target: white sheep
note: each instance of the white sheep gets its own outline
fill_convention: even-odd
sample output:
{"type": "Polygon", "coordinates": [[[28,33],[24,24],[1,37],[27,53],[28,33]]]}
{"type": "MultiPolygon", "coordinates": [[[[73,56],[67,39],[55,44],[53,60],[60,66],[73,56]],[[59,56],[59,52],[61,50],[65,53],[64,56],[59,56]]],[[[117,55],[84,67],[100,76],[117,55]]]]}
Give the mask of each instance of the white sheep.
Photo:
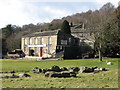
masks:
{"type": "Polygon", "coordinates": [[[108,61],[106,61],[107,65],[112,65],[112,63],[108,61]]]}

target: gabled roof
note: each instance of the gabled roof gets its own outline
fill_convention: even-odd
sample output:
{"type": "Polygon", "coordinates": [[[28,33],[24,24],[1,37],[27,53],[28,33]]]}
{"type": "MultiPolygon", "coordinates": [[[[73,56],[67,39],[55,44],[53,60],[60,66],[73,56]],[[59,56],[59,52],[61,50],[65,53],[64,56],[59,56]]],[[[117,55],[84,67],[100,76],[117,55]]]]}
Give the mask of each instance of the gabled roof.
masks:
{"type": "Polygon", "coordinates": [[[52,30],[54,31],[49,31],[37,32],[30,34],[25,35],[24,37],[28,37],[39,36],[46,36],[57,35],[59,30],[52,30]]]}
{"type": "MultiPolygon", "coordinates": [[[[57,35],[59,30],[61,29],[56,29],[58,30],[45,31],[41,32],[37,32],[25,35],[24,37],[28,37],[41,36],[46,36],[57,35]]],[[[95,30],[87,29],[79,28],[75,29],[74,27],[71,27],[71,34],[82,33],[86,33],[95,32],[95,30]]]]}

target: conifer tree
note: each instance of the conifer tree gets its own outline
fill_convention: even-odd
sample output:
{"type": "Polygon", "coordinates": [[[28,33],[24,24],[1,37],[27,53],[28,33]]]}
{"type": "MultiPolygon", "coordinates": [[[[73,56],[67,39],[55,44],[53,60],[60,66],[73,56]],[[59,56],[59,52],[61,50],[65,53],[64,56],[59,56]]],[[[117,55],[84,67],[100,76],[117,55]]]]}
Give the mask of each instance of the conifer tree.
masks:
{"type": "Polygon", "coordinates": [[[63,20],[65,21],[63,22],[61,28],[61,32],[68,34],[71,34],[70,26],[68,21],[67,20],[63,20]]]}

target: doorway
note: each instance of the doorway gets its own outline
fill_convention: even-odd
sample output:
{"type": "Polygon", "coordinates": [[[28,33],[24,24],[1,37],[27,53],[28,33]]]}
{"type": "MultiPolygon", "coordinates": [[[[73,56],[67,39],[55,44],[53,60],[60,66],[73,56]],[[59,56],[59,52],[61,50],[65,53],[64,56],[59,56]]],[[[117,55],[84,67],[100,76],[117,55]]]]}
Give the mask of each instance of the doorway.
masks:
{"type": "Polygon", "coordinates": [[[40,47],[40,57],[44,56],[43,55],[43,49],[44,48],[40,47]]]}
{"type": "Polygon", "coordinates": [[[34,56],[34,50],[33,49],[29,49],[29,56],[34,56]]]}

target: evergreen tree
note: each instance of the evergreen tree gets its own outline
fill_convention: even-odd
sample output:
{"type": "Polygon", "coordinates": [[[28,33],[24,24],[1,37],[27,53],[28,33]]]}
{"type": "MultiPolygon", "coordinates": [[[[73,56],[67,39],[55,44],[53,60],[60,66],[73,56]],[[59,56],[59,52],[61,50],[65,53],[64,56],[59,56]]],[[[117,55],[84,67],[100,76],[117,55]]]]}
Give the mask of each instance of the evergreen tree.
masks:
{"type": "Polygon", "coordinates": [[[68,34],[71,34],[70,26],[68,21],[67,20],[63,20],[65,21],[63,22],[61,28],[61,32],[68,34]]]}
{"type": "Polygon", "coordinates": [[[5,54],[7,53],[7,50],[13,50],[14,45],[13,41],[14,43],[14,34],[13,36],[14,31],[13,33],[14,29],[13,26],[10,24],[6,26],[7,27],[2,28],[2,53],[5,54]],[[12,37],[12,38],[11,39],[11,37],[12,37]],[[8,39],[9,39],[9,40],[8,41],[8,39]],[[11,47],[11,48],[10,49],[10,47],[11,47]]]}
{"type": "Polygon", "coordinates": [[[4,28],[2,28],[2,35],[4,36],[1,36],[5,39],[9,37],[12,33],[13,32],[13,28],[11,24],[8,25],[4,28]]]}

